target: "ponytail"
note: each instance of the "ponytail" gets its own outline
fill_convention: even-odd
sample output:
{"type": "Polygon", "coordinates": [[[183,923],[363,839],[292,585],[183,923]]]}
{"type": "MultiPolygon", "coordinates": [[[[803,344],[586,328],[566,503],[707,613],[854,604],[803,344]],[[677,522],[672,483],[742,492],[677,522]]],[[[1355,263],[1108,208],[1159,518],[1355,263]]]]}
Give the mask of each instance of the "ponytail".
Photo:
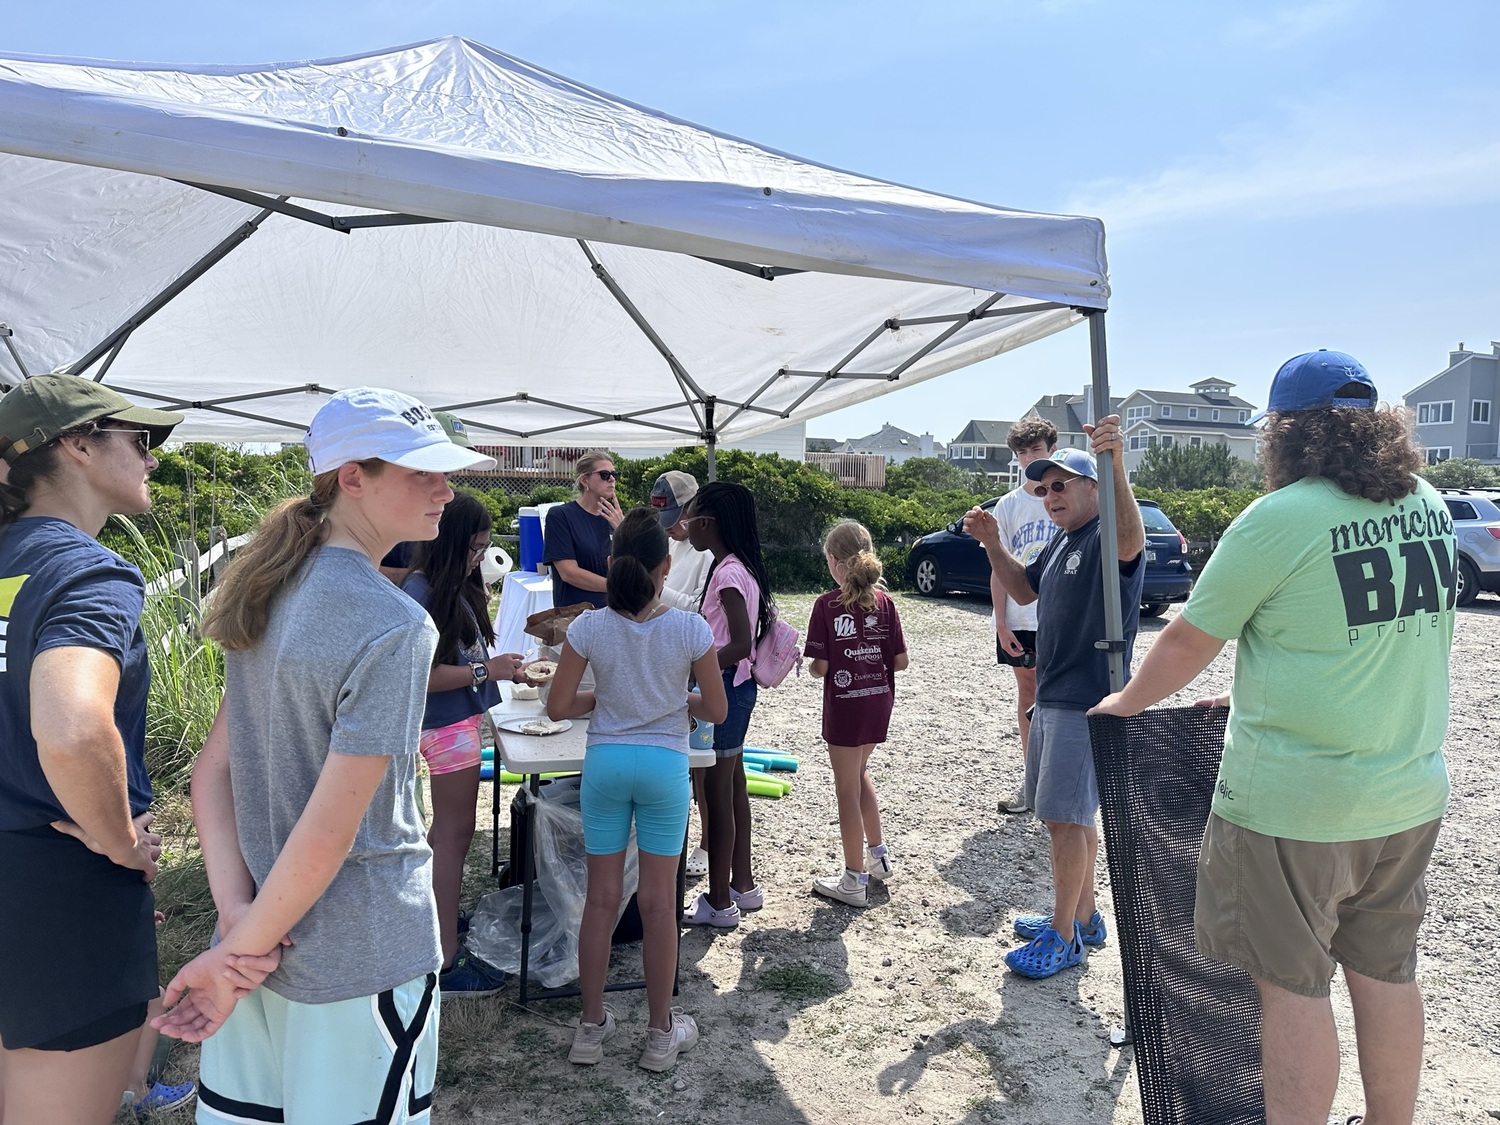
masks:
{"type": "Polygon", "coordinates": [[[217,588],[203,619],[202,631],[228,651],[253,648],[267,628],[272,600],[295,576],[304,563],[328,538],[326,517],[339,492],[338,469],[314,476],[311,496],[284,500],[265,517],[253,538],[236,559],[217,588]]]}
{"type": "Polygon", "coordinates": [[[657,512],[653,508],[638,507],[628,511],[615,531],[612,539],[611,560],[606,579],[606,595],[608,607],[619,613],[632,616],[641,612],[656,595],[655,572],[668,554],[668,538],[661,526],[657,512]]]}
{"type": "Polygon", "coordinates": [[[876,604],[875,592],[884,587],[882,563],[875,552],[869,531],[857,521],[847,520],[839,523],[825,536],[824,549],[843,569],[843,577],[840,584],[839,604],[847,608],[873,609],[876,604]]]}

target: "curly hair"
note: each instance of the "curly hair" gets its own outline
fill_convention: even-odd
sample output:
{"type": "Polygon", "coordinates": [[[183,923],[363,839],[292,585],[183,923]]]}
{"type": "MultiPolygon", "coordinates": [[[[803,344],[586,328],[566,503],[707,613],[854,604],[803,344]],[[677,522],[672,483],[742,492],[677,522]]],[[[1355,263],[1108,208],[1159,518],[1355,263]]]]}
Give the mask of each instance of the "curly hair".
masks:
{"type": "Polygon", "coordinates": [[[1008,448],[1014,452],[1021,452],[1039,443],[1044,443],[1049,450],[1057,446],[1058,432],[1054,423],[1035,415],[1030,415],[1011,425],[1006,441],[1008,448]]]}
{"type": "Polygon", "coordinates": [[[1271,413],[1261,435],[1261,458],[1265,468],[1268,489],[1275,490],[1305,478],[1325,478],[1350,495],[1392,503],[1417,491],[1415,472],[1425,464],[1422,450],[1414,438],[1410,413],[1403,409],[1334,408],[1271,413]]]}

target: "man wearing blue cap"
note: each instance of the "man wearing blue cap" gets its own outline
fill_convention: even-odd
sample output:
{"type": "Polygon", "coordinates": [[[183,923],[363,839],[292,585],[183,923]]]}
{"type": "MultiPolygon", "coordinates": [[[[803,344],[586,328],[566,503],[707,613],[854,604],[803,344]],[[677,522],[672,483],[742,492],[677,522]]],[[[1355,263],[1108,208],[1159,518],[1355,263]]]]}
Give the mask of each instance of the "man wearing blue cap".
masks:
{"type": "Polygon", "coordinates": [[[1448,780],[1441,750],[1448,718],[1448,669],[1457,585],[1453,525],[1440,495],[1415,473],[1424,462],[1405,411],[1376,409],[1377,391],[1362,364],[1342,353],[1321,350],[1288,360],[1273,381],[1260,448],[1270,492],[1250,505],[1227,530],[1179,617],[1166,627],[1129,686],[1101,702],[1098,712],[1129,716],[1184,687],[1212,661],[1227,639],[1238,638],[1232,691],[1199,704],[1231,707],[1223,755],[1199,862],[1194,931],[1201,951],[1253,975],[1262,1006],[1261,1054],[1268,1122],[1326,1121],[1337,1089],[1340,1052],[1328,994],[1334,970],[1341,963],[1353,1006],[1366,1113],[1370,1125],[1412,1122],[1422,1062],[1424,1014],[1415,975],[1417,934],[1426,906],[1424,877],[1448,798],[1448,780]]]}
{"type": "MultiPolygon", "coordinates": [[[[976,507],[965,516],[965,529],[984,545],[995,577],[1017,604],[1038,603],[1036,694],[1021,797],[1049,829],[1054,895],[1052,913],[1020,916],[1013,926],[1027,944],[1006,954],[1006,963],[1016,974],[1035,979],[1047,977],[1085,960],[1085,948],[1105,941],[1105,924],[1095,902],[1096,819],[1099,800],[1085,713],[1110,692],[1107,652],[1094,646],[1106,636],[1102,572],[1097,465],[1093,453],[1068,447],[1026,466],[1028,484],[1060,531],[1034,560],[1025,565],[1003,545],[994,516],[976,507]]],[[[1116,540],[1127,674],[1138,621],[1144,569],[1145,531],[1124,467],[1118,415],[1109,415],[1086,427],[1096,453],[1110,452],[1117,509],[1116,540]]]]}

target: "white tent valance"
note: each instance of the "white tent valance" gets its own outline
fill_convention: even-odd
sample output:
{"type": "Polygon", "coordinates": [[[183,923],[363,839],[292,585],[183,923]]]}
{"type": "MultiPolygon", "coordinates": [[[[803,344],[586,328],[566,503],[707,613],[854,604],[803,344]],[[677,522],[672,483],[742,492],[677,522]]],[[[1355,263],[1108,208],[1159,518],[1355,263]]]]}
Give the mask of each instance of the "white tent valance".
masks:
{"type": "Polygon", "coordinates": [[[462,39],[450,38],[367,56],[275,66],[174,68],[0,55],[0,317],[0,382],[57,369],[100,379],[143,402],[186,407],[183,438],[293,441],[327,393],[360,383],[393,387],[463,416],[480,441],[555,439],[622,446],[741,438],[836,409],[1001,353],[1064,328],[1108,302],[1102,225],[1095,219],[1025,213],[918,191],[806,162],[627,103],[462,39]]]}

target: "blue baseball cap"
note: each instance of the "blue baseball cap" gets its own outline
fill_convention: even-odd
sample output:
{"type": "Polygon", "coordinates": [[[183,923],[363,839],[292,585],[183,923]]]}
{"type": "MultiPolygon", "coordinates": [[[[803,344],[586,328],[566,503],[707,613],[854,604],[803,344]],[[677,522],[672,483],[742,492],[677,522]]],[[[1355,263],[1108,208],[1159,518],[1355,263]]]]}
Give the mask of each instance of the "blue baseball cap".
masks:
{"type": "Polygon", "coordinates": [[[1050,468],[1060,468],[1071,474],[1098,481],[1096,459],[1092,453],[1082,448],[1070,448],[1056,449],[1048,458],[1031,461],[1026,470],[1026,477],[1033,481],[1039,481],[1050,468]]]}
{"type": "Polygon", "coordinates": [[[1379,401],[1375,386],[1364,366],[1346,353],[1321,349],[1294,357],[1282,365],[1273,379],[1266,408],[1248,421],[1253,425],[1272,412],[1343,408],[1373,409],[1379,401]]]}

